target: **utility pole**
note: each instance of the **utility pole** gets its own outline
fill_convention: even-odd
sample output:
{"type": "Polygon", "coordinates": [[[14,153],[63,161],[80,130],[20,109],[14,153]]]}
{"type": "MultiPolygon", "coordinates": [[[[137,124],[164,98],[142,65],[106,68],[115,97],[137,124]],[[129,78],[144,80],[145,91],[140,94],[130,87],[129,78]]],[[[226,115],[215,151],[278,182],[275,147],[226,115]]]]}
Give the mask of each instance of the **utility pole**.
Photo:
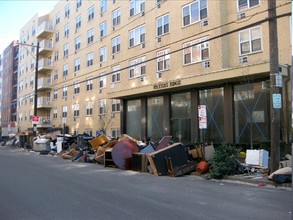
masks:
{"type": "Polygon", "coordinates": [[[268,21],[269,29],[269,37],[270,73],[270,93],[271,101],[270,108],[271,130],[271,141],[270,160],[271,172],[275,171],[279,168],[280,152],[280,118],[282,106],[282,89],[280,85],[278,85],[278,79],[280,79],[279,69],[278,48],[277,24],[276,13],[276,0],[268,0],[268,9],[269,23],[268,21]]]}
{"type": "MultiPolygon", "coordinates": [[[[38,89],[38,68],[39,52],[39,42],[37,42],[36,51],[36,58],[35,75],[35,83],[34,100],[34,116],[37,116],[37,105],[38,91],[37,93],[38,89]]],[[[37,124],[35,123],[34,122],[33,127],[34,136],[36,136],[37,132],[37,124]]]]}

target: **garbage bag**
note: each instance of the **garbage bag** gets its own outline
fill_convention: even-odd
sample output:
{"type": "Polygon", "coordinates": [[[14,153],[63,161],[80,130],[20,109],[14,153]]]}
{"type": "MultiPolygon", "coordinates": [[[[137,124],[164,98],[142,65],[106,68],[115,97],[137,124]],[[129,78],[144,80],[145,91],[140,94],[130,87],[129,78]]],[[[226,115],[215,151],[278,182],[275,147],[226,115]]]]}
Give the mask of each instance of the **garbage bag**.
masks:
{"type": "Polygon", "coordinates": [[[280,184],[285,183],[291,183],[292,181],[292,175],[290,174],[274,174],[272,178],[272,180],[276,183],[280,184]]]}

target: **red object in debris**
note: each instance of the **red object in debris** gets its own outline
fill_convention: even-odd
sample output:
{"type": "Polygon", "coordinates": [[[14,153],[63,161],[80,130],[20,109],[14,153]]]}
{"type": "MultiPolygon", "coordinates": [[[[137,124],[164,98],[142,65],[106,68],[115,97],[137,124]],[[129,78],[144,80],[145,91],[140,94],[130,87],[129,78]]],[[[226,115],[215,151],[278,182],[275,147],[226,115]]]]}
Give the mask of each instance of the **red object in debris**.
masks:
{"type": "Polygon", "coordinates": [[[131,169],[132,155],[134,153],[139,152],[139,148],[138,148],[137,144],[130,140],[122,140],[115,144],[112,150],[112,158],[115,165],[121,169],[127,170],[131,169]]]}
{"type": "Polygon", "coordinates": [[[197,173],[202,174],[206,173],[208,170],[209,166],[207,162],[206,161],[202,161],[198,163],[196,169],[197,173]]]}
{"type": "Polygon", "coordinates": [[[260,183],[257,185],[261,187],[265,186],[265,183],[260,183]]]}

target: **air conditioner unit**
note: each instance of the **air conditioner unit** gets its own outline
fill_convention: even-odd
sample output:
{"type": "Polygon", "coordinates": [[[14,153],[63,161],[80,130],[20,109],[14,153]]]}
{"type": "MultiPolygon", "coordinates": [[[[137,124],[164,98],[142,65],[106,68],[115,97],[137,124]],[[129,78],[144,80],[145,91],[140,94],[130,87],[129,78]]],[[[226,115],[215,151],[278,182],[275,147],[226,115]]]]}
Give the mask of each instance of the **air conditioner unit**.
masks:
{"type": "Polygon", "coordinates": [[[246,16],[244,12],[240,13],[237,14],[237,19],[240,20],[245,18],[246,16]]]}
{"type": "Polygon", "coordinates": [[[141,14],[141,16],[144,16],[145,15],[145,11],[142,11],[141,14]]]}
{"type": "Polygon", "coordinates": [[[103,38],[101,37],[100,37],[99,41],[100,39],[100,41],[101,43],[103,38]]]}
{"type": "Polygon", "coordinates": [[[162,77],[162,73],[161,72],[157,72],[156,75],[157,78],[161,78],[162,77]]]}
{"type": "Polygon", "coordinates": [[[247,63],[248,61],[248,57],[246,56],[242,57],[240,57],[239,60],[240,63],[247,63]]]}
{"type": "Polygon", "coordinates": [[[113,25],[112,30],[115,31],[115,26],[114,27],[113,25]]]}
{"type": "Polygon", "coordinates": [[[208,61],[203,61],[201,64],[202,68],[209,68],[210,66],[210,62],[208,61]]]}
{"type": "Polygon", "coordinates": [[[112,59],[115,59],[115,55],[112,55],[112,59]]]}
{"type": "Polygon", "coordinates": [[[208,26],[208,20],[202,20],[200,23],[201,27],[208,26]]]}
{"type": "Polygon", "coordinates": [[[157,40],[157,42],[161,42],[161,37],[158,37],[157,40]]]}
{"type": "Polygon", "coordinates": [[[102,62],[100,62],[100,67],[102,67],[102,62]]]}
{"type": "Polygon", "coordinates": [[[78,30],[78,29],[76,27],[75,32],[76,34],[78,30]]]}
{"type": "Polygon", "coordinates": [[[74,116],[73,120],[76,121],[76,118],[74,116]]]}
{"type": "Polygon", "coordinates": [[[99,93],[102,93],[102,89],[99,89],[99,93]]]}
{"type": "Polygon", "coordinates": [[[145,42],[142,42],[141,44],[141,48],[145,48],[145,42]]]}
{"type": "Polygon", "coordinates": [[[103,17],[103,13],[101,11],[100,13],[100,17],[103,17]]]}
{"type": "Polygon", "coordinates": [[[145,76],[141,76],[140,79],[142,82],[145,81],[145,76]]]}

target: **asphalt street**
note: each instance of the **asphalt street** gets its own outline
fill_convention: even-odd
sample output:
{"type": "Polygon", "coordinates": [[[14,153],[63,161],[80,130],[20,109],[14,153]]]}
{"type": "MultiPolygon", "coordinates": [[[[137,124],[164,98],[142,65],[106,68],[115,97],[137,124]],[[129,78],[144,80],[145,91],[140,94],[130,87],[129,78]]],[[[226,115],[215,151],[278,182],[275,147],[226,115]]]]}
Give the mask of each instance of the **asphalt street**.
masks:
{"type": "Polygon", "coordinates": [[[166,176],[158,177],[148,173],[140,173],[132,171],[127,171],[95,164],[76,163],[53,156],[42,156],[35,152],[31,152],[20,149],[14,149],[4,146],[0,146],[0,220],[53,220],[115,219],[130,220],[134,219],[171,220],[183,219],[226,220],[245,220],[249,219],[262,220],[291,219],[291,191],[278,189],[218,181],[205,180],[197,176],[189,175],[174,178],[166,176]]]}

